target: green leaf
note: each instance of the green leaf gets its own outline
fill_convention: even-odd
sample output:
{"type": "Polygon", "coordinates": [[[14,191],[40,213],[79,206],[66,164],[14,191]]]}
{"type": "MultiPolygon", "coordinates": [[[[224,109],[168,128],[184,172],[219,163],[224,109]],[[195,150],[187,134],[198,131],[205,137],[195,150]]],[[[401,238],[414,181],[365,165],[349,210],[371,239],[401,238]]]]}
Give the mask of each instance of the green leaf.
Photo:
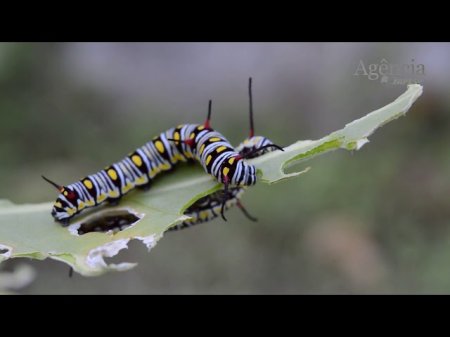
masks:
{"type": "MultiPolygon", "coordinates": [[[[184,210],[201,197],[220,189],[220,185],[199,166],[185,165],[175,172],[156,179],[152,189],[146,192],[132,191],[122,200],[120,205],[115,207],[106,206],[91,210],[77,217],[67,229],[52,221],[50,211],[53,203],[15,205],[6,200],[0,200],[0,262],[9,258],[26,257],[36,259],[50,258],[64,262],[73,267],[75,271],[87,276],[99,275],[109,270],[126,270],[134,267],[136,263],[107,264],[103,258],[115,256],[121,250],[126,248],[129,241],[134,239],[141,240],[150,249],[154,246],[168,228],[187,219],[183,214],[184,210]],[[102,216],[109,212],[127,211],[138,216],[140,220],[128,228],[117,233],[102,233],[94,232],[78,235],[77,230],[81,223],[93,218],[102,216]]],[[[390,121],[404,115],[414,102],[422,94],[422,85],[409,85],[407,91],[390,104],[346,125],[344,128],[315,141],[299,141],[287,147],[284,152],[276,151],[251,160],[258,170],[259,181],[270,184],[305,173],[308,169],[286,173],[286,169],[293,167],[320,154],[337,149],[358,150],[368,142],[367,138],[378,128],[390,121]]]]}

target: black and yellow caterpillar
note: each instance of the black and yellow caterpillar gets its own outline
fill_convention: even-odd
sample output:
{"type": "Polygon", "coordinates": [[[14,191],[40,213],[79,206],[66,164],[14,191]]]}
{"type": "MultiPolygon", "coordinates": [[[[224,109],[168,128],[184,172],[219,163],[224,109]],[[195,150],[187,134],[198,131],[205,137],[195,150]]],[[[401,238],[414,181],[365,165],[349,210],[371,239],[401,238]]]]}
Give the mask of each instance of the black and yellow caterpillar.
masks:
{"type": "MultiPolygon", "coordinates": [[[[94,174],[87,176],[79,181],[66,186],[59,185],[44,177],[43,178],[58,189],[60,193],[53,206],[51,213],[53,217],[64,225],[68,225],[70,219],[84,209],[97,206],[107,201],[113,204],[117,204],[121,197],[136,187],[148,188],[155,177],[162,172],[169,171],[179,162],[184,162],[194,159],[200,162],[206,172],[211,175],[219,182],[225,185],[220,212],[225,220],[223,213],[227,201],[231,199],[229,186],[236,187],[250,186],[256,183],[256,170],[254,166],[247,163],[245,159],[260,151],[274,147],[283,150],[279,146],[270,143],[259,148],[240,153],[235,150],[224,136],[210,127],[211,105],[210,100],[207,119],[204,124],[183,124],[163,132],[152,140],[128,155],[123,159],[94,174]]],[[[251,78],[248,86],[251,88],[251,78]]],[[[253,127],[250,135],[253,137],[253,127]]]]}

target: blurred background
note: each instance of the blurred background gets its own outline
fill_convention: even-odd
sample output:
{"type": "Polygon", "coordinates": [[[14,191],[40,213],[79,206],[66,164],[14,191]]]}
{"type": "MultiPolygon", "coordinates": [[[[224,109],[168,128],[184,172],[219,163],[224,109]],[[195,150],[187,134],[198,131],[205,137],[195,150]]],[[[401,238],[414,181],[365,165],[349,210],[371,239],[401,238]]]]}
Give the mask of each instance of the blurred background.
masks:
{"type": "Polygon", "coordinates": [[[245,193],[243,201],[249,211],[260,219],[257,223],[250,222],[236,209],[229,211],[227,224],[220,220],[166,235],[149,254],[141,242],[134,242],[114,260],[140,263],[134,270],[121,273],[109,273],[97,278],[68,277],[68,266],[55,261],[8,260],[0,266],[0,270],[7,272],[24,263],[35,269],[35,280],[17,292],[27,294],[248,294],[397,293],[450,293],[450,185],[448,180],[450,169],[450,44],[416,43],[1,43],[0,48],[0,197],[19,203],[54,201],[55,193],[40,177],[41,172],[61,183],[69,183],[116,161],[160,132],[181,123],[203,122],[208,99],[213,99],[213,125],[236,145],[248,135],[248,115],[247,79],[252,75],[257,134],[265,135],[278,144],[287,145],[299,140],[320,138],[371,111],[389,103],[406,90],[406,82],[415,81],[424,85],[424,93],[406,116],[379,129],[359,152],[337,151],[306,162],[313,169],[297,179],[271,186],[259,184],[245,193]],[[370,65],[405,65],[411,72],[382,76],[366,76],[370,65]]]}

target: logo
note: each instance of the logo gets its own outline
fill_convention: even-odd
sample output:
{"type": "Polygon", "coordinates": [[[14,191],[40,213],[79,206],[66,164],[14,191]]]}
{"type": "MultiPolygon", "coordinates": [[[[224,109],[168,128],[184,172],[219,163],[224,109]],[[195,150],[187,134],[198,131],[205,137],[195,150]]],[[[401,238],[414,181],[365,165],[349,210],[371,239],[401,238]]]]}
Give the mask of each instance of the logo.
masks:
{"type": "Polygon", "coordinates": [[[413,58],[410,63],[400,64],[389,63],[384,57],[379,63],[373,63],[366,65],[363,60],[360,60],[353,75],[356,76],[365,76],[372,81],[379,81],[384,84],[401,85],[417,83],[421,83],[425,74],[425,65],[421,64],[416,64],[413,58]]]}

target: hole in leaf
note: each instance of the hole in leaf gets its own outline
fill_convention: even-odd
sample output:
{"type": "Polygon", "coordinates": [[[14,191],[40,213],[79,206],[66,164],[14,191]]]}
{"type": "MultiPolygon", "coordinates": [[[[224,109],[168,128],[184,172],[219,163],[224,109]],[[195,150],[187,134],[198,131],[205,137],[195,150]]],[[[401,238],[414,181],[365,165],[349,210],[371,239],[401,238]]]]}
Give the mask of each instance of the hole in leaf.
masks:
{"type": "Polygon", "coordinates": [[[120,210],[118,211],[104,213],[100,216],[88,218],[85,222],[81,223],[80,227],[77,230],[79,235],[81,235],[92,232],[111,232],[115,234],[131,226],[141,218],[127,210],[120,210]]]}

